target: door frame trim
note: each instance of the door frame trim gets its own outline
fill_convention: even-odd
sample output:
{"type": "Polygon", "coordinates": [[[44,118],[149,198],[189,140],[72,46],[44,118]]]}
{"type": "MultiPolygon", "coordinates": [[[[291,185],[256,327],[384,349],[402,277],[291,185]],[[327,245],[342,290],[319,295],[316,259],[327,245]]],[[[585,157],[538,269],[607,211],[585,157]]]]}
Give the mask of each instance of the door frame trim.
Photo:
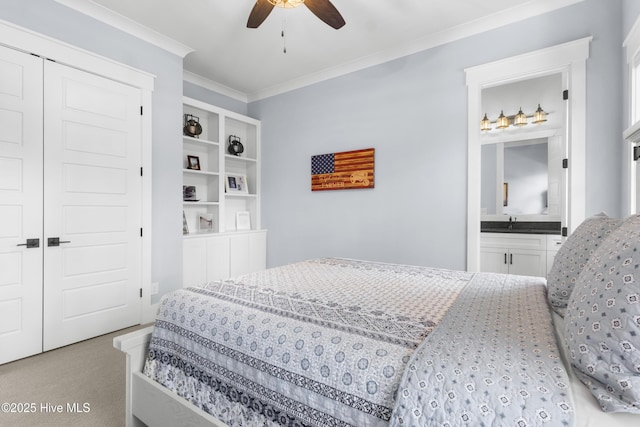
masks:
{"type": "Polygon", "coordinates": [[[567,113],[568,124],[566,142],[571,163],[568,173],[568,205],[567,226],[570,233],[584,220],[586,191],[585,186],[586,92],[586,61],[589,57],[589,48],[593,36],[580,39],[489,63],[465,69],[468,92],[468,173],[467,196],[467,271],[479,271],[480,263],[480,229],[481,215],[480,186],[481,165],[480,147],[481,89],[558,72],[563,73],[570,95],[567,113]]]}
{"type": "Polygon", "coordinates": [[[145,231],[142,236],[141,257],[141,288],[144,296],[141,300],[140,322],[145,324],[154,320],[156,305],[151,305],[152,249],[151,245],[152,225],[151,200],[152,192],[152,94],[154,89],[155,75],[138,69],[19,26],[0,19],[0,44],[10,48],[19,50],[58,62],[58,63],[94,74],[135,87],[141,90],[141,105],[144,111],[141,121],[141,166],[145,169],[142,178],[142,212],[141,225],[145,231]]]}

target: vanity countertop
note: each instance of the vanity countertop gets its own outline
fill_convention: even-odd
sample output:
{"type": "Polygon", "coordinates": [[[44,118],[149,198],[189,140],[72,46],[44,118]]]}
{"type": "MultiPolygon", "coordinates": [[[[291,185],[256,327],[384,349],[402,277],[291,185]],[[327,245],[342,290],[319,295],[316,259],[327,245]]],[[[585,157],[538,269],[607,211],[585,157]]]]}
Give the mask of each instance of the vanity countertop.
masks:
{"type": "Polygon", "coordinates": [[[561,235],[561,223],[553,221],[546,222],[544,221],[517,221],[512,223],[510,229],[508,221],[481,221],[481,232],[502,233],[531,234],[552,234],[561,235]]]}

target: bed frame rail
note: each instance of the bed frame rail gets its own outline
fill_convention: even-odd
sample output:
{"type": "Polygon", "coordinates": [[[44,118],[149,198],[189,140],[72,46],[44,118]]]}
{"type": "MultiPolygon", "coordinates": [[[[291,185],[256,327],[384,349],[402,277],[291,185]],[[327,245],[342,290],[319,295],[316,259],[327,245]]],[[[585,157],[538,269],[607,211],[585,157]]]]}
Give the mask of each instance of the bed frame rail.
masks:
{"type": "Polygon", "coordinates": [[[191,426],[214,427],[227,427],[226,425],[197,407],[193,405],[146,376],[142,372],[153,328],[152,326],[126,334],[115,337],[113,341],[114,347],[126,354],[126,427],[140,427],[144,426],[157,427],[191,426]]]}

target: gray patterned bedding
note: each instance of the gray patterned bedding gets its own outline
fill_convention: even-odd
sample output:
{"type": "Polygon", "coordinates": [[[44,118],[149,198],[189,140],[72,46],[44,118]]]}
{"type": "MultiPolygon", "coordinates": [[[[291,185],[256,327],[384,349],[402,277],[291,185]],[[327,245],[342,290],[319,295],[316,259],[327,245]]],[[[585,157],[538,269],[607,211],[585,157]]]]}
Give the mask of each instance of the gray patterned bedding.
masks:
{"type": "Polygon", "coordinates": [[[339,259],[318,259],[275,268],[225,281],[176,291],[162,298],[144,370],[145,374],[230,426],[275,426],[500,425],[531,426],[553,421],[550,425],[572,425],[572,403],[567,389],[568,379],[557,350],[544,293],[544,279],[477,273],[339,259]]]}

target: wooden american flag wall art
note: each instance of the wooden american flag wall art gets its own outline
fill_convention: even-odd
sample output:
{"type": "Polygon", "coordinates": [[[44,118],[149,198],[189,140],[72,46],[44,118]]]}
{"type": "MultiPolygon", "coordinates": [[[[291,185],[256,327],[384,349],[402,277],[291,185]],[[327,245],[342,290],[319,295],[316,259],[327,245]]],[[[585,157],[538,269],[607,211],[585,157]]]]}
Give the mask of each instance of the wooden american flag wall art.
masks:
{"type": "Polygon", "coordinates": [[[372,148],[358,150],[318,155],[311,156],[311,191],[369,188],[374,188],[374,159],[375,149],[372,148]]]}

